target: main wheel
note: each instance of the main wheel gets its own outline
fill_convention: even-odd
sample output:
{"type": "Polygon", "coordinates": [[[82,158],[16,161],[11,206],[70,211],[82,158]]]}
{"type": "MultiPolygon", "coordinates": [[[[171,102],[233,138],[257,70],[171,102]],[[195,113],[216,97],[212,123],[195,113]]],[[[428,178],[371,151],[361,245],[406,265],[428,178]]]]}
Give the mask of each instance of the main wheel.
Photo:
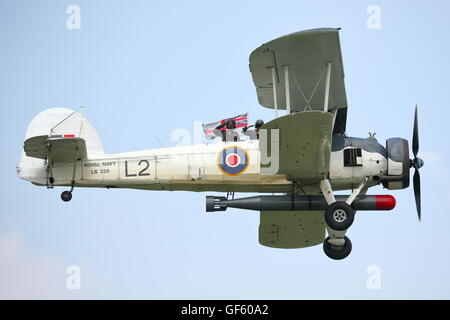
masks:
{"type": "Polygon", "coordinates": [[[343,246],[334,246],[327,241],[331,238],[329,237],[326,238],[323,244],[323,249],[326,255],[330,258],[336,260],[340,260],[346,258],[351,252],[352,248],[352,244],[349,238],[345,236],[344,238],[345,242],[343,246]]]}
{"type": "Polygon", "coordinates": [[[325,220],[328,226],[333,229],[339,231],[348,229],[352,224],[354,220],[354,212],[350,205],[343,201],[339,201],[333,203],[329,205],[325,212],[325,220]]]}
{"type": "Polygon", "coordinates": [[[63,191],[61,194],[61,199],[66,202],[70,201],[72,198],[72,193],[69,191],[63,191]]]}

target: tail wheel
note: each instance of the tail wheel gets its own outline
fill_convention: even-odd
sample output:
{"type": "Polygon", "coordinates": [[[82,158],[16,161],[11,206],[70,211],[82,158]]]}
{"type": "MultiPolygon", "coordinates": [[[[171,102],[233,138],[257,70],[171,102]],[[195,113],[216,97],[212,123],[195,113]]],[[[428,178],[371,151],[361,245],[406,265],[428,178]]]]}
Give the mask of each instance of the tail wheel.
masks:
{"type": "Polygon", "coordinates": [[[71,200],[72,198],[72,193],[69,191],[63,191],[61,194],[61,199],[65,202],[67,202],[71,200]]]}
{"type": "Polygon", "coordinates": [[[345,236],[344,238],[345,242],[343,246],[335,246],[329,243],[330,236],[326,238],[323,244],[323,249],[326,255],[330,258],[336,260],[340,260],[346,258],[351,252],[352,248],[352,244],[349,238],[345,236]]]}
{"type": "Polygon", "coordinates": [[[325,220],[328,226],[333,229],[339,231],[348,229],[352,224],[354,220],[354,212],[350,205],[343,201],[339,201],[333,203],[329,205],[325,213],[325,220]]]}

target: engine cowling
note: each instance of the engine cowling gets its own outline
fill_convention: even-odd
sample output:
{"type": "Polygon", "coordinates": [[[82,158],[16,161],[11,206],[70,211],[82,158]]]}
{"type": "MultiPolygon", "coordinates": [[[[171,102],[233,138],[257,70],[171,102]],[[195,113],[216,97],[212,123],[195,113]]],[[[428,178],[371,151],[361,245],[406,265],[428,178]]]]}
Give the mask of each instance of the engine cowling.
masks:
{"type": "Polygon", "coordinates": [[[409,145],[407,139],[397,138],[391,138],[386,140],[387,162],[387,176],[382,176],[381,181],[384,187],[390,190],[401,189],[407,188],[410,182],[409,171],[410,167],[409,150],[409,145]]]}

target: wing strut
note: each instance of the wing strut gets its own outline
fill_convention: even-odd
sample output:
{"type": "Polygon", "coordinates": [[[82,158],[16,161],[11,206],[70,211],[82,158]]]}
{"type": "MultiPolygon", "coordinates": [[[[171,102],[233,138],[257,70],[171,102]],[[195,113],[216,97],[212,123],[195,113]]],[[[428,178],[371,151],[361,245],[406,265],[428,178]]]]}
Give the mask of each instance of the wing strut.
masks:
{"type": "Polygon", "coordinates": [[[327,72],[326,79],[325,91],[324,98],[324,112],[328,112],[329,100],[330,79],[331,75],[331,62],[328,62],[326,72],[327,72]]]}
{"type": "Polygon", "coordinates": [[[272,69],[272,75],[273,93],[274,104],[275,114],[275,118],[278,118],[278,108],[277,93],[276,76],[276,66],[273,66],[272,69]]]}
{"type": "Polygon", "coordinates": [[[286,106],[287,114],[290,114],[291,112],[291,104],[290,93],[289,74],[289,66],[287,65],[284,66],[285,84],[286,106]]]}

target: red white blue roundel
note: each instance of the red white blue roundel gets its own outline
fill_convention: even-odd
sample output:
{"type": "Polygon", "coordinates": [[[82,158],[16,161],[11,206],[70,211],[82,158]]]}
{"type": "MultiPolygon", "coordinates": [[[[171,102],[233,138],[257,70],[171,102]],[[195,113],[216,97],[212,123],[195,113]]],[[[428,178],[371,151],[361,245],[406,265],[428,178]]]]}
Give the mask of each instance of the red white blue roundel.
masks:
{"type": "Polygon", "coordinates": [[[231,176],[242,174],[247,168],[249,164],[249,156],[247,151],[239,147],[235,146],[231,146],[223,149],[218,155],[218,159],[217,164],[219,168],[224,174],[229,175],[233,175],[231,176]]]}

